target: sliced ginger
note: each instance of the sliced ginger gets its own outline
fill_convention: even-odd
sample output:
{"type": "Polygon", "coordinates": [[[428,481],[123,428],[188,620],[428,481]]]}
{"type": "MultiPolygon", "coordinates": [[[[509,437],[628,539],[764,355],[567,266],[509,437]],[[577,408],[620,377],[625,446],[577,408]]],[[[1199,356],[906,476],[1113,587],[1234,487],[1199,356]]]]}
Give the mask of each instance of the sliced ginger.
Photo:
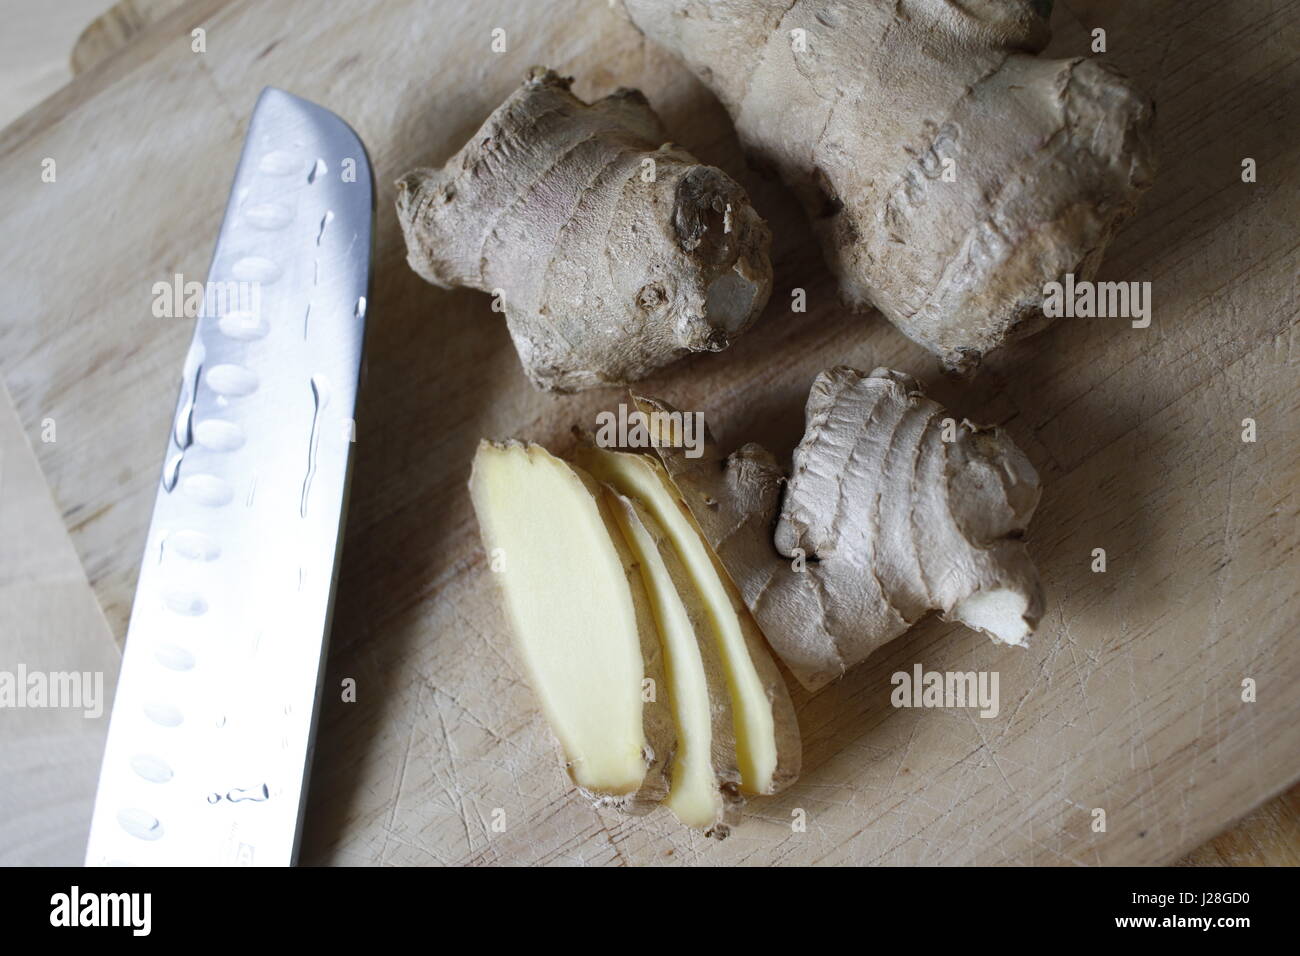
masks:
{"type": "Polygon", "coordinates": [[[574,782],[593,796],[618,800],[657,798],[664,791],[655,778],[662,771],[672,739],[656,740],[662,728],[672,731],[663,703],[643,701],[643,681],[658,659],[657,644],[641,581],[594,481],[537,445],[483,443],[477,449],[470,486],[484,541],[500,577],[506,615],[530,683],[563,750],[574,782]],[[650,647],[642,646],[649,633],[650,647]]]}
{"type": "Polygon", "coordinates": [[[743,791],[762,795],[780,790],[797,776],[800,756],[797,725],[786,687],[764,644],[761,634],[728,576],[704,540],[698,526],[659,461],[648,455],[611,451],[587,445],[576,452],[575,459],[584,470],[640,504],[662,528],[681,561],[702,604],[730,692],[736,747],[743,791]]]}
{"type": "Polygon", "coordinates": [[[798,728],[787,690],[756,626],[655,457],[582,448],[574,465],[555,457],[537,445],[481,442],[469,486],[484,541],[501,584],[505,611],[523,667],[565,755],[570,775],[581,789],[599,801],[637,812],[663,802],[682,823],[718,837],[726,836],[744,804],[742,793],[775,793],[797,777],[800,755],[798,728]]]}
{"type": "Polygon", "coordinates": [[[638,502],[619,496],[616,512],[620,527],[638,561],[654,615],[662,647],[677,740],[671,772],[671,788],[664,803],[684,825],[724,834],[726,826],[736,818],[743,802],[737,792],[741,777],[737,765],[730,697],[723,668],[717,654],[703,602],[686,569],[658,521],[638,502]]]}

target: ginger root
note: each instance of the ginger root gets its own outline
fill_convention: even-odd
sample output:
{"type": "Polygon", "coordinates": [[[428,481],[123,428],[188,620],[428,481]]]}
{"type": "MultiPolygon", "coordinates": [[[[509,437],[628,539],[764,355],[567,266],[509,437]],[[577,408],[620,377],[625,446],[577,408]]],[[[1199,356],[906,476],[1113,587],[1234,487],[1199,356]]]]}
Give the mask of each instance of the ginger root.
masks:
{"type": "Polygon", "coordinates": [[[910,338],[936,353],[950,369],[967,370],[1006,340],[1042,328],[1044,285],[1067,274],[1092,279],[1112,233],[1133,208],[1154,174],[1151,103],[1116,72],[1089,59],[1046,60],[1036,56],[1048,43],[1050,0],[725,0],[622,0],[630,19],[645,35],[676,52],[722,101],[752,157],[775,168],[805,207],[847,304],[861,310],[873,305],[910,338]]]}
{"type": "MultiPolygon", "coordinates": [[[[806,404],[806,432],[793,457],[793,475],[788,479],[768,451],[748,444],[724,460],[709,435],[701,457],[692,459],[660,436],[656,448],[675,486],[776,652],[805,687],[817,690],[934,610],[1005,643],[1022,646],[1042,616],[1044,601],[1040,580],[1021,539],[1039,500],[1038,476],[1027,458],[1001,431],[956,421],[909,376],[881,367],[868,375],[842,366],[819,374],[806,404]]],[[[661,402],[637,398],[638,409],[648,418],[673,409],[661,402]]]]}
{"type": "Polygon", "coordinates": [[[413,270],[441,288],[471,287],[497,296],[527,376],[540,388],[564,391],[631,382],[688,353],[721,350],[753,323],[771,292],[770,233],[741,188],[720,170],[702,164],[671,142],[641,92],[624,89],[588,105],[570,93],[571,79],[538,67],[443,168],[417,168],[397,182],[397,210],[413,270]]]}

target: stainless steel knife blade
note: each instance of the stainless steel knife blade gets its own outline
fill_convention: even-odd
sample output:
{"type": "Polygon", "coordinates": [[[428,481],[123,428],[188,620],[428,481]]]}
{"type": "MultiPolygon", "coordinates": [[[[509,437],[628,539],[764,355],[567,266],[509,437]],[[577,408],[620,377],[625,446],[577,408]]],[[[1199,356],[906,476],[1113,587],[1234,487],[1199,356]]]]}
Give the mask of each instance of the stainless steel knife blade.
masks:
{"type": "Polygon", "coordinates": [[[289,865],[296,859],[345,511],[372,255],[373,182],[366,151],[356,134],[333,113],[281,90],[266,88],[253,113],[218,239],[181,384],[138,582],[85,857],[88,865],[289,865]]]}

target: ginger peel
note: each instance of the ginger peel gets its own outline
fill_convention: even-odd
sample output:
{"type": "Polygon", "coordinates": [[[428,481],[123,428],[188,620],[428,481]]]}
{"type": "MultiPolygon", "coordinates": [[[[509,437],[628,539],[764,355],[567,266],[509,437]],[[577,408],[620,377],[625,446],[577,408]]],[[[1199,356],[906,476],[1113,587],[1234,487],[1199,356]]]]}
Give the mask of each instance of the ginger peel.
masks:
{"type": "Polygon", "coordinates": [[[726,0],[621,0],[627,15],[646,36],[674,52],[723,101],[751,158],[775,169],[803,203],[846,303],[859,311],[874,306],[906,335],[937,354],[949,369],[969,371],[993,348],[1043,326],[1044,285],[1068,273],[1091,280],[1114,230],[1131,212],[1154,175],[1153,104],[1115,70],[1087,58],[1051,60],[1036,56],[1048,44],[1050,0],[726,0]]]}
{"type": "Polygon", "coordinates": [[[491,293],[498,302],[527,375],[540,388],[563,392],[635,381],[690,352],[722,350],[755,321],[771,294],[770,233],[739,185],[718,169],[699,163],[690,153],[670,143],[657,117],[639,91],[623,89],[588,105],[570,93],[571,79],[538,67],[443,168],[417,168],[398,181],[397,210],[413,270],[441,288],[468,287],[491,293]]]}

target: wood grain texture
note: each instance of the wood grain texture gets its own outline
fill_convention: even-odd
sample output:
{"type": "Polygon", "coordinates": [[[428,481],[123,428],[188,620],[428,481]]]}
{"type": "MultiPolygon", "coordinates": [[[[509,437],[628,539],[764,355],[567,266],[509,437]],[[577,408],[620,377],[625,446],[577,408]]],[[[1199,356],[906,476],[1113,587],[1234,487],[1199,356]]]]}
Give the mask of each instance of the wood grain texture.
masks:
{"type": "Polygon", "coordinates": [[[1300,866],[1300,786],[1296,786],[1249,814],[1229,830],[1203,845],[1179,862],[1181,866],[1300,866]]]}
{"type": "Polygon", "coordinates": [[[878,319],[843,313],[803,221],[782,189],[746,169],[721,106],[601,2],[356,4],[345,17],[319,17],[314,3],[193,3],[146,32],[139,53],[104,62],[0,137],[0,222],[18,241],[0,251],[6,319],[0,330],[0,366],[27,427],[55,416],[61,441],[37,450],[78,552],[118,640],[122,639],[189,322],[150,317],[150,285],[177,272],[203,277],[250,106],[268,82],[327,104],[351,122],[369,146],[380,191],[376,275],[353,493],[303,859],[345,863],[971,863],[1169,863],[1293,782],[1300,768],[1297,536],[1296,243],[1298,134],[1294,127],[1298,4],[1237,2],[1058,3],[1053,54],[1085,53],[1091,27],[1106,26],[1111,59],[1156,96],[1163,169],[1137,217],[1114,242],[1101,278],[1154,283],[1154,325],[1143,331],[1113,320],[1070,320],[993,358],[973,384],[940,379],[930,358],[878,319]],[[981,636],[930,619],[820,695],[795,694],[805,741],[805,777],[781,797],[755,801],[746,824],[721,845],[679,830],[664,810],[634,821],[591,809],[569,791],[552,742],[513,661],[464,487],[477,438],[523,436],[563,450],[571,424],[589,424],[617,393],[550,398],[531,390],[487,296],[432,289],[409,272],[392,210],[392,180],[411,166],[443,162],[538,61],[575,74],[584,97],[625,85],[643,88],[677,141],[743,179],[777,234],[777,290],[761,324],[728,352],[675,365],[643,387],[683,407],[703,410],[725,444],[757,439],[785,455],[802,432],[802,405],[814,373],[830,364],[890,365],[918,375],[935,398],[977,421],[1003,424],[1040,469],[1046,492],[1030,540],[1052,608],[1029,650],[997,648],[981,636]],[[893,710],[888,675],[918,662],[937,670],[995,669],[1001,673],[1002,713],[988,721],[964,711],[893,710]],[[330,693],[344,676],[358,679],[357,704],[330,693]],[[208,53],[189,52],[189,27],[207,27],[208,53]],[[43,156],[59,159],[59,182],[39,183],[43,156]],[[490,29],[507,29],[509,52],[489,53],[490,29]],[[787,311],[794,286],[808,290],[808,313],[787,311]],[[1258,160],[1259,183],[1240,182],[1242,156],[1258,160]],[[1094,547],[1107,549],[1107,574],[1088,571],[1094,547]],[[1242,678],[1258,680],[1259,702],[1241,703],[1242,678]],[[1240,442],[1242,418],[1259,422],[1259,442],[1240,442]],[[1091,832],[1092,808],[1107,809],[1108,832],[1091,832]],[[794,808],[808,812],[808,832],[790,831],[794,808]],[[505,810],[506,832],[490,829],[494,809],[505,810]]]}
{"type": "MultiPolygon", "coordinates": [[[[23,429],[5,391],[0,386],[0,670],[9,674],[60,673],[99,674],[98,688],[94,677],[81,683],[91,694],[81,707],[0,709],[0,865],[80,865],[84,858],[85,843],[120,660],[120,654],[56,508],[23,429]]],[[[57,440],[57,429],[45,437],[57,440]]]]}
{"type": "Polygon", "coordinates": [[[80,31],[92,20],[112,4],[112,0],[61,0],[57,3],[35,3],[30,0],[0,0],[0,99],[0,128],[17,118],[41,100],[69,82],[74,72],[69,61],[69,52],[80,31]]]}
{"type": "Polygon", "coordinates": [[[87,26],[78,37],[69,56],[72,71],[79,74],[132,45],[136,38],[148,28],[185,5],[190,0],[118,0],[87,26]]]}

